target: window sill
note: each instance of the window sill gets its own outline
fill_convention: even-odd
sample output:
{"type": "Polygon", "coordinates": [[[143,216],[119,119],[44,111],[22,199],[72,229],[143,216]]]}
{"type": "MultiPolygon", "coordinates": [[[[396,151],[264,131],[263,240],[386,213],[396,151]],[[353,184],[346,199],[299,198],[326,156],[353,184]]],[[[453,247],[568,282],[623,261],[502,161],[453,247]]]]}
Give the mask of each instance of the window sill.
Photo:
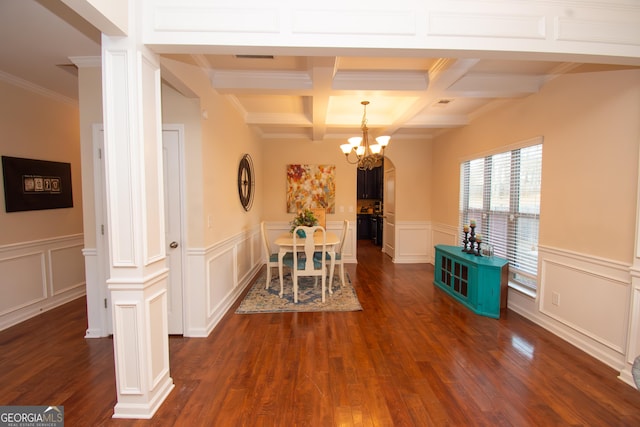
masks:
{"type": "Polygon", "coordinates": [[[537,294],[536,290],[524,286],[515,282],[509,281],[508,286],[510,288],[522,294],[531,298],[532,299],[536,299],[537,294]]]}

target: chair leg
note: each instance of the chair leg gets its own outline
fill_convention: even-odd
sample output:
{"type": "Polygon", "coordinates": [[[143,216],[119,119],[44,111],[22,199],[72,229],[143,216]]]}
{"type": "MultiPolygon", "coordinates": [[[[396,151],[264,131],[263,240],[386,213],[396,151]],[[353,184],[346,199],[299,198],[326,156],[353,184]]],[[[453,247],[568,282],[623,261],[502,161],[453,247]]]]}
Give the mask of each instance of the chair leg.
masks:
{"type": "Polygon", "coordinates": [[[325,300],[326,280],[326,273],[324,270],[321,277],[322,289],[322,301],[324,304],[325,300]]]}
{"type": "Polygon", "coordinates": [[[344,267],[344,263],[341,263],[340,266],[340,270],[341,284],[344,288],[345,284],[345,280],[344,267]]]}
{"type": "Polygon", "coordinates": [[[267,263],[266,282],[266,284],[265,289],[269,289],[271,278],[271,271],[272,267],[267,263]]]}

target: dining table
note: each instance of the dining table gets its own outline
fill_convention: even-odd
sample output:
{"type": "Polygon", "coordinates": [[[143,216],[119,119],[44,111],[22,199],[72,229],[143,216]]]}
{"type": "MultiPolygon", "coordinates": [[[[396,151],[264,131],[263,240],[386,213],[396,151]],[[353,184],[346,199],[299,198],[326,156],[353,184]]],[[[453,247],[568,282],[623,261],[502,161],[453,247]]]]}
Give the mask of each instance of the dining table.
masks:
{"type": "MultiPolygon", "coordinates": [[[[285,255],[289,252],[293,252],[294,248],[293,237],[293,233],[287,232],[277,236],[274,242],[279,248],[278,255],[278,265],[280,285],[280,297],[282,297],[284,292],[283,267],[283,260],[285,255]]],[[[335,247],[340,241],[339,236],[333,232],[327,231],[325,233],[325,249],[330,258],[329,289],[331,289],[335,264],[335,247]]],[[[322,250],[322,243],[319,237],[315,237],[320,233],[316,232],[314,236],[316,242],[315,246],[317,250],[322,250]]],[[[304,247],[305,242],[305,238],[296,238],[296,246],[300,247],[304,247]]]]}

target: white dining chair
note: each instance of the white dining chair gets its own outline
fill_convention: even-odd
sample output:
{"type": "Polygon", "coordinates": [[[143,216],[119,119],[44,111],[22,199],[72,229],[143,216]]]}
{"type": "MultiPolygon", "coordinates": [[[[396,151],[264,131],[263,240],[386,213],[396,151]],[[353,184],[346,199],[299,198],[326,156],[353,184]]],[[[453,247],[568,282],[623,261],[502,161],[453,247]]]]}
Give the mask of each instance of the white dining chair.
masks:
{"type": "Polygon", "coordinates": [[[286,254],[283,260],[284,265],[291,269],[294,295],[294,303],[298,303],[298,292],[299,278],[307,276],[321,278],[322,292],[322,302],[325,302],[326,284],[326,270],[325,263],[320,259],[315,259],[314,252],[319,251],[326,253],[326,232],[324,228],[320,226],[307,227],[305,226],[297,226],[293,232],[293,252],[286,254]]]}
{"type": "Polygon", "coordinates": [[[267,257],[266,262],[267,273],[266,274],[266,282],[265,289],[269,289],[270,284],[271,280],[271,276],[272,268],[278,268],[278,253],[272,251],[268,236],[266,232],[266,226],[264,221],[262,221],[261,226],[261,231],[264,249],[267,257]]]}
{"type": "MultiPolygon", "coordinates": [[[[342,233],[340,238],[340,242],[336,245],[334,249],[335,253],[334,258],[334,269],[337,264],[340,268],[340,274],[341,284],[344,288],[345,284],[344,264],[343,253],[344,245],[348,231],[349,225],[349,221],[344,219],[342,233]]],[[[331,257],[328,253],[324,252],[324,260],[327,265],[330,265],[331,261],[331,257]]],[[[333,269],[329,273],[329,286],[332,286],[333,282],[333,269]]],[[[320,252],[316,252],[316,258],[320,258],[320,252]]]]}

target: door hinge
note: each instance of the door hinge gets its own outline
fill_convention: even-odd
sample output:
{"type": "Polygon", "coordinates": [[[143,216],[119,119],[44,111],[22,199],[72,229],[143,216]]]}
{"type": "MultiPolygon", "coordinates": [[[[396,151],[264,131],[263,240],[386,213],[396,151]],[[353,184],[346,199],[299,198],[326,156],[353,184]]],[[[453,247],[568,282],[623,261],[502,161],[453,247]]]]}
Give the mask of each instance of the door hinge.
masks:
{"type": "Polygon", "coordinates": [[[107,298],[104,298],[104,307],[106,310],[107,306],[107,298]]]}
{"type": "Polygon", "coordinates": [[[98,158],[101,159],[102,159],[102,149],[100,148],[98,148],[98,158]]]}
{"type": "Polygon", "coordinates": [[[102,224],[101,227],[101,235],[104,235],[104,224],[102,224]]]}

